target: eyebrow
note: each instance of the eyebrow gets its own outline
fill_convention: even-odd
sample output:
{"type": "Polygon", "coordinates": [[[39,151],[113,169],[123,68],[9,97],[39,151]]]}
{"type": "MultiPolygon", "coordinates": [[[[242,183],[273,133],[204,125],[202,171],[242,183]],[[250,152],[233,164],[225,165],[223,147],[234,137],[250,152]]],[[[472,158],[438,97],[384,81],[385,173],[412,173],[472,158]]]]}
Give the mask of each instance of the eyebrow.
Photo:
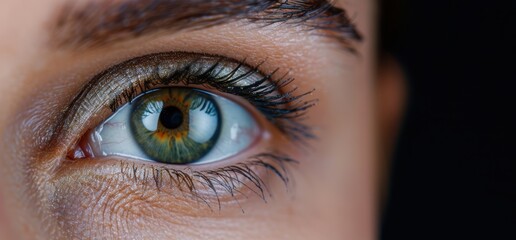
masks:
{"type": "Polygon", "coordinates": [[[176,32],[184,30],[196,30],[241,20],[259,24],[264,27],[277,24],[282,24],[290,26],[302,26],[308,32],[328,37],[342,43],[345,48],[352,50],[352,42],[362,40],[361,36],[344,9],[338,8],[326,0],[123,0],[113,1],[93,0],[81,5],[70,2],[62,7],[58,12],[56,20],[52,26],[51,42],[61,48],[89,48],[104,45],[137,37],[161,30],[176,32]]]}

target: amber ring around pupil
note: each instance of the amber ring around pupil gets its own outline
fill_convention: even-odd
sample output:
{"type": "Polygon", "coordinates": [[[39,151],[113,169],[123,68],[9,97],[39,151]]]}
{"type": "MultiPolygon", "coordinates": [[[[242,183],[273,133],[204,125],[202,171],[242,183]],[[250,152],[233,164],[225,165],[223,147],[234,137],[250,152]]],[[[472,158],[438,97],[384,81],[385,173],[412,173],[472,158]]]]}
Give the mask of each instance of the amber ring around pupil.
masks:
{"type": "Polygon", "coordinates": [[[185,164],[192,163],[200,159],[212,149],[219,136],[221,125],[221,119],[218,106],[211,94],[201,90],[190,88],[162,88],[144,94],[137,98],[133,104],[130,120],[131,130],[135,139],[142,151],[155,161],[173,164],[185,164]]]}

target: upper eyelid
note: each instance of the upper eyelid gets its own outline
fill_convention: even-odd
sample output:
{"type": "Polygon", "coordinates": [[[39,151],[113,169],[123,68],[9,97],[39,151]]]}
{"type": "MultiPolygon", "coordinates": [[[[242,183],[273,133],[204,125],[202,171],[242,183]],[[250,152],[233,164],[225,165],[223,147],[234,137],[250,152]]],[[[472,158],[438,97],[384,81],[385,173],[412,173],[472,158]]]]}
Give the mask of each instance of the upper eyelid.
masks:
{"type": "MultiPolygon", "coordinates": [[[[220,56],[204,54],[180,52],[168,52],[164,53],[158,53],[135,58],[114,66],[98,74],[89,82],[85,86],[69,105],[55,129],[52,139],[55,140],[59,137],[72,137],[79,134],[72,131],[78,131],[78,125],[82,128],[90,122],[92,115],[96,115],[111,114],[115,109],[140,94],[133,89],[138,88],[143,92],[159,86],[151,84],[162,83],[162,81],[157,79],[160,73],[159,66],[170,64],[179,69],[178,62],[185,62],[185,57],[194,62],[199,62],[199,57],[207,61],[212,60],[223,69],[225,67],[234,71],[239,70],[242,74],[249,73],[253,73],[263,77],[260,81],[267,81],[273,84],[274,82],[271,78],[272,74],[266,75],[260,72],[257,67],[253,68],[241,62],[220,56]],[[182,57],[183,61],[176,61],[182,57]]],[[[285,122],[281,128],[291,127],[295,130],[300,130],[299,133],[291,134],[295,139],[299,140],[303,137],[313,138],[314,137],[310,132],[309,127],[297,122],[292,118],[285,118],[285,122]]],[[[304,112],[314,104],[309,101],[296,103],[301,105],[292,107],[294,114],[289,117],[294,117],[299,113],[304,112]]],[[[295,101],[308,93],[293,96],[291,92],[285,93],[286,101],[279,98],[268,100],[286,104],[295,101]]],[[[288,79],[284,81],[278,80],[280,85],[273,85],[277,87],[290,83],[288,79]]],[[[208,69],[215,65],[210,65],[204,66],[208,69]]],[[[235,74],[234,79],[241,75],[235,74]]],[[[199,74],[205,73],[202,70],[199,74]]],[[[164,69],[172,68],[169,66],[164,69]]]]}
{"type": "MultiPolygon", "coordinates": [[[[128,61],[117,65],[95,76],[82,92],[96,92],[94,88],[102,89],[110,84],[117,83],[126,84],[126,86],[116,86],[123,92],[130,85],[138,89],[142,92],[149,89],[157,87],[158,84],[163,85],[167,85],[173,82],[178,83],[196,84],[189,79],[181,80],[192,75],[184,76],[182,74],[190,74],[194,73],[200,78],[206,78],[212,76],[219,76],[236,81],[254,74],[264,75],[257,69],[261,64],[254,68],[246,65],[242,62],[238,62],[219,56],[203,54],[179,52],[171,52],[169,53],[163,53],[151,54],[140,57],[134,58],[128,61]],[[175,61],[175,57],[184,59],[175,61]],[[128,81],[122,81],[130,79],[134,82],[128,81]],[[225,70],[229,70],[229,72],[222,72],[225,70]],[[147,60],[140,61],[142,58],[147,60]],[[156,57],[159,59],[152,59],[156,57]]],[[[134,92],[130,92],[117,95],[114,93],[107,97],[112,100],[110,107],[113,112],[119,107],[127,102],[131,101],[140,93],[134,92]]],[[[113,89],[112,87],[108,92],[113,89]]]]}
{"type": "MultiPolygon", "coordinates": [[[[127,101],[139,94],[135,92],[129,92],[130,96],[123,96],[124,93],[132,84],[142,89],[151,87],[143,85],[153,83],[152,79],[142,79],[143,75],[145,78],[154,77],[160,77],[164,70],[155,69],[155,72],[140,72],[147,71],[149,67],[155,67],[159,68],[160,65],[172,64],[163,68],[172,71],[171,67],[175,66],[173,57],[170,57],[168,62],[161,62],[157,61],[149,62],[143,62],[139,60],[148,57],[148,55],[142,57],[134,58],[109,68],[98,74],[86,84],[68,107],[64,115],[65,119],[62,122],[62,128],[67,129],[68,126],[79,125],[84,125],[80,122],[86,120],[79,117],[77,113],[86,112],[98,112],[103,108],[109,107],[113,112],[120,104],[120,98],[125,97],[127,101]],[[116,101],[118,104],[113,105],[116,101]]],[[[175,56],[181,58],[182,53],[175,56]]]]}

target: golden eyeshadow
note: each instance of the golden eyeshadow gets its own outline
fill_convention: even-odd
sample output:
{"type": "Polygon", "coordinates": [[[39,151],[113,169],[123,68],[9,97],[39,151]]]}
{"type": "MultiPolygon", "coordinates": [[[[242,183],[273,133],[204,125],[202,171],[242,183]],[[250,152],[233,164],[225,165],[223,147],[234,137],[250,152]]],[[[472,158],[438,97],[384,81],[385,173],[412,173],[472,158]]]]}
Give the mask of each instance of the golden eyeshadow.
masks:
{"type": "Polygon", "coordinates": [[[70,138],[95,127],[95,122],[90,120],[95,116],[99,117],[107,117],[141,94],[160,87],[181,86],[200,86],[227,94],[241,97],[257,108],[260,113],[283,133],[294,141],[302,141],[315,138],[310,126],[303,124],[300,117],[316,103],[315,99],[300,101],[304,97],[309,95],[312,91],[297,93],[295,89],[286,92],[280,91],[295,80],[279,73],[279,68],[267,74],[260,71],[257,66],[250,66],[243,61],[234,60],[221,56],[197,53],[179,52],[162,52],[134,58],[113,66],[101,72],[91,79],[73,100],[61,116],[53,130],[53,134],[49,146],[64,141],[75,141],[70,138]]]}

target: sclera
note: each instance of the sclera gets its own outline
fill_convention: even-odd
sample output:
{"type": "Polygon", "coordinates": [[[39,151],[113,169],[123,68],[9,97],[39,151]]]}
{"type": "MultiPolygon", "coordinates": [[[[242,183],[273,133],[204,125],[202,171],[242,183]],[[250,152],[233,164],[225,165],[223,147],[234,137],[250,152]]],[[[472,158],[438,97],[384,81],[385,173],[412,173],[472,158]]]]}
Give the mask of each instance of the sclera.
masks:
{"type": "MultiPolygon", "coordinates": [[[[202,157],[190,164],[204,164],[216,162],[236,155],[250,147],[261,134],[259,125],[250,112],[236,102],[216,94],[205,92],[211,95],[220,110],[221,120],[221,126],[219,137],[211,150],[202,157]]],[[[123,106],[110,117],[93,130],[87,140],[92,149],[92,153],[96,156],[118,156],[142,160],[155,162],[156,160],[149,157],[137,142],[133,136],[130,125],[130,119],[133,112],[132,102],[123,106]]],[[[138,97],[146,97],[144,94],[138,97]]]]}

